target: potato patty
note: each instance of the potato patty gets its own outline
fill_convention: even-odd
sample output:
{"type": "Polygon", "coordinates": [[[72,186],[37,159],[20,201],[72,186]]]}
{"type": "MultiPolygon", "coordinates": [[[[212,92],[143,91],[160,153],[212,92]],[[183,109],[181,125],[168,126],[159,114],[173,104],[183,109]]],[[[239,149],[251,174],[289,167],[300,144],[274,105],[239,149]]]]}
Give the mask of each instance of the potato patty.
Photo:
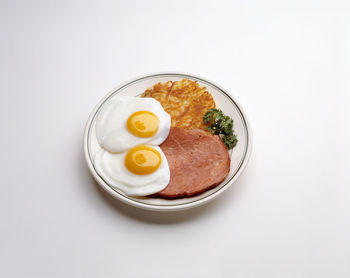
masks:
{"type": "Polygon", "coordinates": [[[188,129],[195,128],[199,128],[207,131],[207,125],[204,124],[203,119],[204,114],[210,109],[215,107],[215,102],[212,96],[206,89],[206,87],[201,87],[197,81],[192,81],[188,79],[184,79],[180,81],[169,81],[165,83],[157,83],[151,88],[146,90],[142,95],[142,97],[151,97],[160,102],[164,109],[171,117],[171,127],[179,127],[188,129]]]}

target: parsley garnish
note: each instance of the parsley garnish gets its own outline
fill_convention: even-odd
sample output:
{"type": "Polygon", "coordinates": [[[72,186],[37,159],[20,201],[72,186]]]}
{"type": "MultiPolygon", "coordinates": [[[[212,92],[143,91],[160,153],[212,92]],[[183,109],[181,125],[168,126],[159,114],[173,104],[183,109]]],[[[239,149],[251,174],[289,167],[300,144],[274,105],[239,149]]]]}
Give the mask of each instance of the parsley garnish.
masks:
{"type": "Polygon", "coordinates": [[[236,136],[233,132],[233,120],[228,116],[224,115],[222,111],[218,109],[213,108],[206,112],[206,113],[203,118],[204,123],[208,124],[208,125],[207,129],[212,133],[219,136],[228,149],[231,149],[236,146],[236,145],[238,141],[236,136]]]}

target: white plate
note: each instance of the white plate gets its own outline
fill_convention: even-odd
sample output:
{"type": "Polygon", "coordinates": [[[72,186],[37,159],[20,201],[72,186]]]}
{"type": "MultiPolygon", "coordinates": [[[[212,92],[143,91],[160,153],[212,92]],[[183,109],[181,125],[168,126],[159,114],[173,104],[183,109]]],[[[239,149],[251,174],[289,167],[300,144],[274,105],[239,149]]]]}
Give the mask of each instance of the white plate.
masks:
{"type": "Polygon", "coordinates": [[[211,82],[203,78],[191,75],[179,73],[158,73],[137,78],[123,84],[112,91],[100,101],[92,112],[87,123],[84,136],[84,150],[87,163],[91,173],[101,187],[114,197],[124,202],[133,206],[145,209],[161,211],[170,211],[181,210],[195,207],[203,204],[213,199],[223,193],[226,189],[230,187],[242,172],[248,161],[251,149],[251,134],[246,117],[242,109],[232,97],[225,90],[211,82]],[[141,94],[148,88],[159,82],[176,81],[183,79],[187,78],[191,80],[196,80],[201,86],[205,86],[212,95],[216,103],[217,108],[221,109],[224,113],[230,116],[234,121],[234,130],[238,140],[237,146],[230,151],[231,159],[230,172],[225,180],[218,186],[195,197],[171,200],[143,197],[131,197],[116,189],[108,185],[97,173],[94,167],[93,160],[94,155],[100,150],[95,134],[95,127],[96,117],[102,105],[117,95],[137,96],[141,94]]]}

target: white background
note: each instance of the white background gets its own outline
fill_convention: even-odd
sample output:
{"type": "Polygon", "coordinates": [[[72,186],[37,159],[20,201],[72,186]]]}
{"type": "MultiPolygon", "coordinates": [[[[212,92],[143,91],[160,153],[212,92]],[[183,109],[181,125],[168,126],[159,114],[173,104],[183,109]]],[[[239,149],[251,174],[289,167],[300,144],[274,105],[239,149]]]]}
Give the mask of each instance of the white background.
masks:
{"type": "Polygon", "coordinates": [[[350,274],[350,7],[349,1],[70,1],[6,1],[0,0],[0,124],[1,128],[0,247],[0,277],[9,277],[306,277],[349,278],[350,274]],[[247,168],[239,179],[225,194],[208,205],[188,211],[173,213],[156,213],[135,209],[114,200],[100,190],[89,174],[83,157],[82,144],[84,125],[95,104],[114,87],[136,76],[161,71],[181,71],[205,77],[229,90],[246,111],[251,123],[254,137],[253,152],[247,168]]]}

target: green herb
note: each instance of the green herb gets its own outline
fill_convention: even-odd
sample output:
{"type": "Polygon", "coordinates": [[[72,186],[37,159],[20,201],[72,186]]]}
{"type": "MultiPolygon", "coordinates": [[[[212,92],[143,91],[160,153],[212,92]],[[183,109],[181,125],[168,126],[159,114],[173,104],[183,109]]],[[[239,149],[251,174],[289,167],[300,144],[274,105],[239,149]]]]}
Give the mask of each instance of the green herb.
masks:
{"type": "Polygon", "coordinates": [[[233,120],[228,116],[224,115],[222,111],[218,109],[212,108],[214,109],[211,109],[207,112],[206,113],[203,118],[204,123],[208,125],[207,129],[212,133],[220,136],[221,139],[228,149],[231,149],[236,146],[236,145],[238,141],[235,134],[233,132],[233,120]]]}

